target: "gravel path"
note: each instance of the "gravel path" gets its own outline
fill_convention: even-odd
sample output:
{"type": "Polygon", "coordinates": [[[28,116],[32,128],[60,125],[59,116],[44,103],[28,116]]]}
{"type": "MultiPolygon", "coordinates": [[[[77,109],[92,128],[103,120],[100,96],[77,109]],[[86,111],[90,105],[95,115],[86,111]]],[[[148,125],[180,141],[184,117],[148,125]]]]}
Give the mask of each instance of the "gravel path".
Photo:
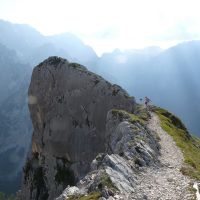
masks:
{"type": "Polygon", "coordinates": [[[183,164],[183,155],[179,148],[175,144],[173,140],[160,126],[160,122],[158,116],[152,112],[152,116],[148,126],[150,130],[157,132],[161,140],[160,142],[161,146],[161,154],[159,157],[160,162],[163,164],[163,167],[157,168],[150,167],[140,174],[139,179],[139,183],[135,189],[137,195],[132,199],[139,200],[190,200],[194,199],[192,194],[190,193],[188,189],[193,182],[187,177],[183,175],[180,171],[181,167],[183,164]]]}

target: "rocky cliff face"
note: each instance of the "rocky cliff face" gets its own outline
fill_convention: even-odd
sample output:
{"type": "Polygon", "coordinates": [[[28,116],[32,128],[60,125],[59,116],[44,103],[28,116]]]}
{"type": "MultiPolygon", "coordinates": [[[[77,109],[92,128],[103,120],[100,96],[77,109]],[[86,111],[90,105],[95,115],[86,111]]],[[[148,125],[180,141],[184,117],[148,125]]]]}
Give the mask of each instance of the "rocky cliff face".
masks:
{"type": "Polygon", "coordinates": [[[158,142],[156,133],[151,131],[146,126],[146,128],[138,121],[134,119],[135,115],[127,113],[128,112],[117,110],[112,110],[108,112],[107,119],[106,133],[107,135],[107,145],[106,152],[98,155],[91,163],[91,171],[74,187],[67,187],[61,196],[56,199],[59,200],[64,200],[68,198],[82,199],[86,194],[88,198],[97,200],[101,197],[104,199],[122,199],[129,200],[136,196],[135,188],[140,182],[138,176],[138,174],[142,171],[141,168],[152,166],[159,166],[160,164],[158,158],[160,146],[158,142]]]}
{"type": "Polygon", "coordinates": [[[116,200],[120,199],[127,200],[163,199],[186,200],[194,199],[194,194],[191,186],[195,181],[187,176],[199,179],[200,175],[199,165],[200,147],[200,140],[189,135],[188,131],[179,119],[167,111],[153,106],[153,112],[136,103],[121,87],[111,84],[95,74],[91,73],[84,67],[75,63],[70,63],[66,60],[56,57],[51,57],[34,68],[29,89],[29,108],[34,130],[32,138],[32,149],[24,167],[22,191],[20,196],[22,200],[50,200],[54,199],[61,200],[116,200]]]}
{"type": "MultiPolygon", "coordinates": [[[[32,138],[32,150],[30,155],[24,168],[24,172],[22,192],[22,199],[53,199],[61,193],[67,185],[73,185],[87,174],[90,168],[92,160],[100,153],[106,152],[107,138],[112,136],[112,131],[106,131],[106,120],[108,111],[112,109],[122,109],[131,112],[135,110],[135,100],[128,95],[123,89],[116,85],[111,84],[95,74],[91,73],[84,67],[78,64],[70,63],[66,60],[56,57],[50,57],[35,68],[33,72],[28,94],[29,96],[29,107],[34,130],[32,138]]],[[[109,145],[112,151],[119,151],[120,148],[113,143],[109,145]]]]}

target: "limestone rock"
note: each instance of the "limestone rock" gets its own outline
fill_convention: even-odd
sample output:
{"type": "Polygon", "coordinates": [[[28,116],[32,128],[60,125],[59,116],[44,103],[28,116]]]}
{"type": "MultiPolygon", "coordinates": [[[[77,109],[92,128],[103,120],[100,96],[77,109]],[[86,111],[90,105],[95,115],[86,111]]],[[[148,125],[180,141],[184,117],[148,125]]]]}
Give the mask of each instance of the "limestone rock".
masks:
{"type": "Polygon", "coordinates": [[[60,197],[57,198],[57,200],[64,200],[68,197],[66,196],[79,195],[81,194],[81,192],[78,187],[74,186],[70,187],[67,187],[60,196],[60,197]]]}
{"type": "Polygon", "coordinates": [[[143,125],[138,122],[130,123],[131,120],[129,115],[125,112],[121,112],[117,113],[118,111],[113,110],[108,113],[106,127],[107,127],[106,132],[107,150],[108,152],[120,155],[128,159],[135,159],[135,161],[139,166],[143,166],[153,164],[157,161],[157,157],[159,153],[159,149],[160,147],[158,142],[156,139],[156,135],[151,131],[150,131],[143,125]]]}
{"type": "MultiPolygon", "coordinates": [[[[128,114],[126,116],[118,115],[117,110],[112,110],[108,112],[106,126],[106,136],[107,148],[106,152],[100,154],[92,161],[91,166],[91,170],[77,185],[78,189],[84,191],[83,194],[90,194],[91,192],[98,191],[102,196],[102,198],[109,199],[132,199],[135,194],[135,188],[141,182],[138,182],[138,176],[146,167],[153,166],[158,167],[160,164],[158,160],[159,151],[160,147],[155,135],[146,127],[137,122],[131,122],[130,118],[128,114]]],[[[78,198],[79,198],[79,195],[73,195],[78,198]]]]}
{"type": "Polygon", "coordinates": [[[34,68],[28,94],[29,94],[29,108],[34,130],[32,138],[32,152],[27,161],[24,171],[22,194],[24,200],[51,199],[58,196],[68,185],[73,185],[79,180],[85,176],[89,170],[91,162],[98,154],[106,151],[106,119],[108,111],[112,109],[122,109],[130,112],[134,110],[135,100],[128,95],[120,86],[113,85],[97,75],[90,72],[84,67],[75,63],[70,63],[64,59],[56,57],[51,57],[34,68]]]}

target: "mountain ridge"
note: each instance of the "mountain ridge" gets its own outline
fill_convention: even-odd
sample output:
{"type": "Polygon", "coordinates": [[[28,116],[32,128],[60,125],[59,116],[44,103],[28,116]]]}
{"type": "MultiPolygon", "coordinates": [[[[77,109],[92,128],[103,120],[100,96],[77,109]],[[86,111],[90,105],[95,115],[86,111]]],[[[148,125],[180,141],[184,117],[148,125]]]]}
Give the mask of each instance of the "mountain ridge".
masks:
{"type": "Polygon", "coordinates": [[[21,199],[26,200],[48,200],[57,198],[58,200],[73,199],[128,199],[152,199],[159,198],[162,193],[163,199],[175,199],[191,200],[195,195],[191,187],[200,174],[200,162],[187,155],[187,162],[184,151],[173,139],[177,142],[174,137],[180,134],[180,141],[188,141],[183,145],[191,145],[196,155],[200,155],[200,141],[194,140],[180,120],[166,111],[153,107],[151,111],[136,103],[134,97],[130,97],[120,86],[113,85],[95,74],[90,72],[84,67],[75,63],[70,63],[66,60],[58,57],[50,57],[34,68],[29,89],[29,107],[34,130],[32,140],[32,150],[24,168],[21,199]],[[158,117],[161,115],[167,120],[165,126],[177,131],[171,136],[162,129],[158,117]],[[160,178],[149,187],[149,180],[160,178]],[[149,177],[151,173],[155,173],[154,177],[149,177]],[[189,172],[186,177],[185,171],[189,172]]]}
{"type": "Polygon", "coordinates": [[[72,61],[76,61],[76,58],[80,63],[86,64],[92,60],[97,58],[97,56],[93,49],[89,46],[84,44],[78,37],[70,33],[65,33],[57,35],[47,36],[42,35],[42,34],[32,27],[28,25],[24,24],[17,24],[11,23],[0,19],[0,42],[9,48],[14,49],[19,57],[23,62],[27,62],[33,66],[40,62],[48,56],[52,56],[54,55],[66,57],[72,61]],[[44,47],[49,44],[53,45],[54,49],[50,49],[49,53],[52,55],[45,55],[44,51],[40,54],[41,59],[38,59],[38,57],[32,57],[37,52],[37,48],[44,47]]]}
{"type": "MultiPolygon", "coordinates": [[[[192,134],[198,135],[200,130],[199,123],[199,101],[200,97],[198,93],[199,83],[199,42],[197,41],[189,42],[176,46],[172,49],[162,50],[162,56],[156,54],[157,50],[152,50],[153,55],[158,55],[156,59],[146,55],[144,50],[145,57],[140,52],[140,56],[134,56],[139,53],[132,50],[123,52],[117,51],[113,55],[111,52],[107,58],[103,57],[99,58],[89,53],[84,54],[82,62],[79,61],[80,54],[73,53],[74,57],[70,55],[70,49],[60,49],[47,40],[44,45],[38,32],[34,34],[30,28],[26,35],[25,32],[27,26],[22,30],[18,30],[19,37],[15,38],[15,26],[7,22],[4,24],[10,24],[11,29],[7,30],[6,34],[2,35],[1,21],[0,24],[0,41],[4,41],[9,42],[10,48],[4,45],[0,45],[1,56],[0,73],[0,89],[1,93],[0,100],[1,133],[0,131],[1,140],[6,142],[1,146],[0,150],[3,154],[0,156],[6,158],[5,163],[10,159],[7,153],[3,153],[4,150],[9,151],[9,155],[18,155],[19,143],[17,145],[17,149],[10,147],[15,147],[11,142],[19,137],[19,135],[23,138],[30,137],[21,141],[21,147],[27,150],[31,136],[30,123],[28,110],[25,105],[27,104],[26,91],[27,91],[30,77],[33,66],[37,64],[47,57],[57,55],[82,64],[86,66],[92,71],[97,73],[111,82],[120,85],[124,88],[139,101],[142,96],[148,96],[154,104],[167,109],[179,116],[183,119],[184,123],[192,134]],[[26,56],[19,52],[22,43],[28,41],[34,43],[33,46],[38,45],[38,47],[30,48],[25,52],[26,56]],[[92,60],[86,62],[88,54],[92,56],[92,60]],[[10,37],[16,40],[12,43],[10,37]],[[6,137],[9,134],[10,143],[6,137]],[[18,103],[17,101],[21,100],[24,102],[18,103]],[[17,40],[18,44],[13,47],[17,40]],[[30,130],[29,133],[23,130],[30,130]],[[23,38],[24,33],[26,37],[23,38]]],[[[24,157],[22,156],[21,162],[13,166],[14,171],[23,165],[24,157]]],[[[16,192],[5,185],[1,187],[7,192],[16,192]]],[[[0,177],[0,182],[4,183],[5,179],[5,173],[3,178],[0,177]]],[[[83,48],[76,45],[75,51],[83,48]]],[[[6,169],[10,169],[9,164],[6,169]]]]}

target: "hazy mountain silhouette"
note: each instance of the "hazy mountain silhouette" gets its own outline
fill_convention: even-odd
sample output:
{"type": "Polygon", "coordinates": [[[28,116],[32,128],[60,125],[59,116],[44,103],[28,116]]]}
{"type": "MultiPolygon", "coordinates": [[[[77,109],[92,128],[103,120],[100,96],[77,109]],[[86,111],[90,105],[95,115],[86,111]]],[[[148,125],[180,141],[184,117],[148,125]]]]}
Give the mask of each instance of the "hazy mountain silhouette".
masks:
{"type": "Polygon", "coordinates": [[[13,192],[19,189],[21,177],[20,176],[26,155],[29,148],[31,137],[31,124],[26,102],[28,85],[30,80],[31,71],[32,71],[30,66],[26,64],[21,64],[17,55],[15,51],[7,49],[6,47],[0,44],[0,93],[1,91],[0,100],[0,189],[6,193],[13,192]]]}
{"type": "Polygon", "coordinates": [[[99,73],[109,78],[108,74],[112,74],[113,79],[127,89],[130,93],[138,98],[148,96],[152,99],[155,104],[165,107],[180,116],[193,134],[200,135],[200,127],[198,120],[200,117],[200,108],[198,103],[200,100],[200,79],[198,78],[200,71],[200,41],[192,41],[183,43],[163,51],[147,54],[140,53],[133,51],[131,53],[115,51],[109,54],[104,54],[99,61],[99,73]]]}
{"type": "Polygon", "coordinates": [[[18,89],[13,93],[1,104],[0,109],[0,187],[1,191],[8,193],[14,192],[20,188],[21,182],[21,174],[27,154],[30,148],[32,130],[27,103],[27,86],[30,82],[29,78],[24,81],[18,89]]]}
{"type": "Polygon", "coordinates": [[[92,60],[97,59],[97,55],[91,47],[84,44],[81,40],[71,33],[67,33],[58,35],[50,36],[45,36],[40,33],[36,30],[28,25],[18,24],[13,24],[6,21],[0,20],[0,43],[3,44],[9,48],[15,50],[18,56],[23,62],[27,62],[33,66],[40,62],[47,57],[54,55],[59,56],[63,56],[72,61],[78,61],[84,64],[89,64],[92,60]]]}
{"type": "Polygon", "coordinates": [[[0,95],[0,104],[3,101],[14,92],[18,89],[20,85],[23,81],[27,74],[31,74],[31,70],[29,66],[26,64],[24,64],[20,63],[19,59],[15,51],[16,50],[10,50],[6,47],[5,46],[0,44],[0,95]]]}

